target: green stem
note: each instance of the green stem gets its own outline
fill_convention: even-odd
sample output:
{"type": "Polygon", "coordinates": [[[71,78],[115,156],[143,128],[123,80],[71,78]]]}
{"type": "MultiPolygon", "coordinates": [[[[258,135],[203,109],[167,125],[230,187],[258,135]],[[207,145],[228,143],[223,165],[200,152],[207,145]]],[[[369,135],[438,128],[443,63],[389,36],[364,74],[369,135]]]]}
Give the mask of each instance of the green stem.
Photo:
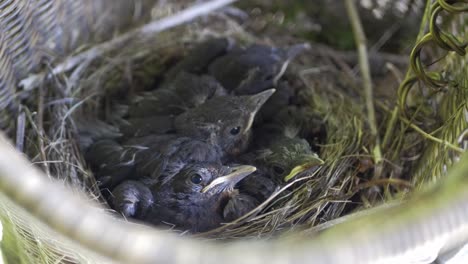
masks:
{"type": "MultiPolygon", "coordinates": [[[[369,125],[372,138],[375,140],[375,145],[373,151],[374,158],[376,166],[382,162],[382,155],[375,114],[375,110],[373,100],[373,93],[371,76],[370,72],[368,56],[366,43],[366,39],[358,13],[355,4],[355,0],[345,0],[346,7],[353,31],[355,38],[356,45],[358,49],[358,56],[360,68],[363,80],[365,99],[369,125]]],[[[380,170],[376,170],[377,174],[373,175],[378,179],[380,170]]]]}

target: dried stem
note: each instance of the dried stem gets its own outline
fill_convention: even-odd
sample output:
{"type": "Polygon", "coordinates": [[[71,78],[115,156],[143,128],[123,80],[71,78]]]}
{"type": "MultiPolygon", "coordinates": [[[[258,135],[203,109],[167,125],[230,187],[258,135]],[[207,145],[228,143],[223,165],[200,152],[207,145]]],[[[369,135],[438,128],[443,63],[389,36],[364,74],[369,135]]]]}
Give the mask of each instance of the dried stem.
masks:
{"type": "Polygon", "coordinates": [[[379,179],[382,170],[377,168],[381,166],[382,155],[380,144],[380,140],[377,129],[377,125],[375,111],[373,101],[373,92],[372,83],[369,65],[369,61],[366,43],[366,39],[358,13],[355,4],[355,0],[345,0],[346,7],[351,24],[354,33],[356,45],[358,49],[360,70],[362,75],[365,95],[365,99],[368,119],[371,135],[375,141],[373,152],[376,168],[374,177],[379,179]]]}

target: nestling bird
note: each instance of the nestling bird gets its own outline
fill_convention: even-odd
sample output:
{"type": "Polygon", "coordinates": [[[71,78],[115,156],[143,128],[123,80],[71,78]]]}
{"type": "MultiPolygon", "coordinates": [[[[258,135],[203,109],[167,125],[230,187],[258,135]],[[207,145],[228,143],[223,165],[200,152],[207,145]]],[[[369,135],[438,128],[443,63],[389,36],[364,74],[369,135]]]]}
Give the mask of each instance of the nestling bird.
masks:
{"type": "Polygon", "coordinates": [[[308,46],[301,44],[284,49],[261,45],[253,45],[243,49],[233,49],[225,55],[214,60],[209,67],[209,73],[213,76],[229,91],[234,91],[234,93],[239,95],[248,94],[254,94],[274,87],[284,71],[289,61],[293,59],[298,54],[308,46]]]}
{"type": "MultiPolygon", "coordinates": [[[[250,138],[252,122],[258,110],[275,90],[271,89],[256,95],[246,96],[226,96],[213,98],[191,111],[178,116],[175,120],[175,133],[160,135],[142,135],[144,131],[153,131],[144,127],[140,128],[129,126],[133,131],[138,132],[141,137],[131,137],[121,144],[111,140],[97,141],[87,152],[87,159],[92,166],[97,169],[97,174],[104,182],[105,187],[110,188],[126,177],[131,177],[131,173],[140,177],[144,175],[151,175],[155,180],[163,175],[173,175],[186,164],[194,161],[199,162],[203,161],[210,162],[218,161],[230,156],[238,155],[246,149],[250,138]]],[[[159,124],[154,124],[159,128],[159,124]]]]}
{"type": "Polygon", "coordinates": [[[240,158],[241,162],[249,163],[257,167],[257,171],[250,176],[242,180],[238,185],[240,194],[232,198],[230,205],[232,208],[230,218],[234,220],[248,213],[270,197],[278,188],[297,175],[324,163],[311,149],[310,146],[306,140],[298,138],[288,138],[283,136],[272,139],[270,145],[250,153],[246,154],[240,158]]]}
{"type": "Polygon", "coordinates": [[[255,171],[255,166],[240,166],[230,167],[221,165],[217,163],[193,163],[185,166],[180,172],[175,175],[156,182],[148,182],[144,179],[137,181],[125,181],[114,189],[112,193],[111,204],[113,208],[125,216],[158,225],[163,224],[172,225],[179,229],[194,232],[203,232],[218,227],[221,223],[228,222],[233,208],[230,204],[232,198],[238,194],[234,187],[243,178],[255,171]]]}
{"type": "Polygon", "coordinates": [[[156,115],[152,116],[142,117],[137,118],[121,119],[119,121],[118,129],[122,135],[121,134],[121,139],[126,139],[134,137],[142,137],[154,134],[166,134],[175,133],[174,121],[175,117],[171,115],[156,115]]]}
{"type": "Polygon", "coordinates": [[[197,75],[183,71],[181,71],[168,82],[158,89],[135,96],[129,104],[128,115],[131,118],[138,118],[159,115],[177,115],[202,104],[213,97],[227,95],[227,91],[223,88],[217,80],[210,76],[206,75],[197,75]]]}
{"type": "Polygon", "coordinates": [[[112,139],[105,139],[95,142],[85,153],[85,158],[89,165],[90,165],[99,184],[103,188],[107,188],[111,189],[124,180],[131,179],[135,171],[134,160],[127,157],[128,154],[125,148],[112,139]]]}
{"type": "Polygon", "coordinates": [[[271,175],[276,175],[273,179],[279,183],[289,180],[299,173],[312,167],[323,164],[323,162],[315,152],[307,139],[314,136],[317,131],[321,130],[321,123],[315,122],[315,114],[311,112],[309,107],[293,105],[281,108],[277,114],[272,117],[270,122],[263,124],[254,131],[256,138],[255,152],[246,155],[252,155],[256,157],[255,165],[259,167],[259,171],[267,171],[271,175]]]}
{"type": "Polygon", "coordinates": [[[251,195],[246,193],[242,193],[239,189],[237,194],[232,196],[224,210],[224,219],[228,222],[232,222],[237,219],[247,214],[257,207],[261,202],[251,195]]]}
{"type": "MultiPolygon", "coordinates": [[[[138,118],[131,118],[123,121],[121,127],[122,132],[126,137],[139,136],[144,136],[152,134],[162,134],[172,132],[181,136],[187,136],[220,145],[223,150],[227,153],[235,155],[246,148],[250,136],[252,124],[256,114],[262,106],[274,92],[274,88],[254,95],[244,96],[219,96],[208,99],[196,107],[177,116],[160,116],[156,115],[138,118]],[[232,149],[239,143],[237,150],[232,149]]],[[[185,101],[196,100],[197,97],[191,97],[185,101]]]]}
{"type": "Polygon", "coordinates": [[[226,96],[213,98],[191,111],[179,115],[175,120],[175,127],[178,135],[187,136],[198,139],[207,140],[219,146],[226,154],[234,156],[243,152],[247,147],[250,139],[252,126],[255,116],[261,107],[275,91],[275,89],[270,89],[257,94],[246,96],[226,96]]]}
{"type": "Polygon", "coordinates": [[[209,39],[198,44],[190,50],[186,57],[179,61],[175,66],[171,68],[167,74],[167,78],[171,79],[178,74],[183,71],[197,74],[201,74],[206,72],[208,65],[215,59],[225,54],[229,50],[233,48],[233,42],[225,38],[212,38],[214,39],[209,39]]]}
{"type": "Polygon", "coordinates": [[[276,119],[278,112],[294,103],[295,91],[294,87],[290,86],[287,81],[279,81],[276,86],[276,91],[262,107],[256,117],[254,123],[257,127],[260,124],[267,122],[270,122],[276,119]]]}
{"type": "Polygon", "coordinates": [[[313,152],[309,144],[306,140],[299,138],[291,138],[283,136],[275,138],[269,145],[262,149],[256,151],[257,156],[254,163],[258,165],[260,170],[266,172],[276,183],[283,183],[289,180],[301,172],[319,165],[323,165],[323,161],[319,158],[317,154],[313,152]]]}
{"type": "Polygon", "coordinates": [[[176,135],[152,135],[147,137],[132,138],[121,144],[113,140],[101,140],[92,145],[85,156],[90,165],[95,168],[96,177],[100,180],[103,188],[112,188],[126,179],[137,179],[145,177],[156,182],[165,178],[170,177],[176,174],[189,163],[196,162],[220,162],[222,153],[219,147],[205,142],[186,137],[179,137],[176,135]]]}
{"type": "Polygon", "coordinates": [[[319,158],[317,154],[313,153],[310,146],[306,140],[298,138],[290,138],[283,136],[278,136],[271,140],[269,144],[263,147],[240,157],[240,162],[244,162],[251,161],[248,163],[257,167],[257,172],[253,175],[240,182],[239,187],[240,191],[256,198],[259,202],[263,202],[274,192],[276,188],[282,185],[300,173],[323,164],[323,161],[319,158]]]}
{"type": "Polygon", "coordinates": [[[259,146],[268,145],[270,141],[279,135],[285,136],[291,138],[302,138],[307,140],[314,150],[318,150],[315,144],[320,143],[320,140],[326,138],[326,133],[325,124],[318,115],[313,112],[309,106],[297,105],[288,105],[290,106],[280,108],[275,115],[269,118],[268,122],[263,124],[254,131],[256,135],[256,144],[259,146]]]}

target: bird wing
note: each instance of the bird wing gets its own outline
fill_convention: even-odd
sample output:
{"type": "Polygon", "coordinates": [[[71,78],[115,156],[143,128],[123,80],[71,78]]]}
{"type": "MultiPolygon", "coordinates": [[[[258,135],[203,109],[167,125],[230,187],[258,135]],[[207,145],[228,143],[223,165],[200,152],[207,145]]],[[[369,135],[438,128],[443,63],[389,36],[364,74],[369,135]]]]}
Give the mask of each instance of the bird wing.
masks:
{"type": "Polygon", "coordinates": [[[229,48],[231,44],[229,40],[225,38],[214,38],[200,43],[194,47],[184,59],[183,59],[171,69],[169,71],[166,78],[174,78],[179,72],[184,71],[194,73],[202,73],[214,59],[224,54],[229,48]]]}
{"type": "Polygon", "coordinates": [[[135,118],[152,116],[157,115],[176,115],[182,113],[184,110],[183,105],[183,101],[179,97],[176,92],[170,89],[160,88],[151,92],[148,92],[141,96],[136,97],[129,105],[128,114],[131,118],[135,118]]]}
{"type": "Polygon", "coordinates": [[[159,135],[162,134],[171,133],[175,131],[174,124],[174,116],[164,115],[166,116],[154,116],[135,118],[130,118],[124,123],[119,126],[119,131],[123,134],[124,138],[149,136],[147,135],[155,134],[159,135]]]}
{"type": "Polygon", "coordinates": [[[135,158],[137,169],[137,173],[150,178],[150,183],[164,182],[176,174],[187,164],[193,162],[219,162],[221,156],[221,152],[218,147],[206,143],[202,141],[196,140],[186,137],[179,137],[176,135],[152,135],[144,137],[131,139],[124,144],[130,147],[145,149],[138,152],[135,158]]]}
{"type": "Polygon", "coordinates": [[[239,191],[246,194],[254,197],[260,202],[262,202],[269,198],[276,189],[278,185],[273,181],[272,177],[262,172],[257,172],[242,180],[239,184],[239,191]]]}
{"type": "Polygon", "coordinates": [[[132,138],[125,142],[124,147],[131,149],[140,149],[141,151],[136,152],[134,157],[135,159],[136,173],[143,177],[154,180],[150,183],[154,183],[164,171],[168,163],[169,154],[167,151],[173,141],[175,135],[150,135],[144,137],[132,138]]]}
{"type": "Polygon", "coordinates": [[[85,117],[87,118],[79,118],[75,119],[75,123],[78,131],[78,142],[81,150],[85,152],[89,149],[88,148],[96,142],[102,139],[117,138],[121,136],[121,134],[118,130],[118,128],[100,120],[95,118],[91,118],[85,117]]]}
{"type": "Polygon", "coordinates": [[[88,161],[96,175],[96,178],[100,181],[101,187],[109,188],[111,189],[115,186],[133,175],[134,163],[133,155],[114,140],[107,139],[105,140],[101,140],[92,145],[85,154],[85,159],[88,161]]]}
{"type": "Polygon", "coordinates": [[[237,219],[246,214],[257,207],[259,203],[256,198],[247,194],[238,193],[231,196],[224,209],[223,210],[223,217],[226,222],[231,222],[237,219]]]}
{"type": "Polygon", "coordinates": [[[149,188],[141,183],[137,181],[125,181],[114,189],[110,198],[110,202],[113,208],[127,217],[132,217],[138,219],[142,219],[147,213],[154,201],[153,195],[149,188]]]}
{"type": "Polygon", "coordinates": [[[220,96],[227,95],[227,92],[215,78],[207,75],[200,76],[184,72],[182,72],[177,75],[177,80],[174,84],[175,88],[174,87],[175,91],[183,103],[187,110],[191,108],[195,108],[215,96],[220,96]]]}

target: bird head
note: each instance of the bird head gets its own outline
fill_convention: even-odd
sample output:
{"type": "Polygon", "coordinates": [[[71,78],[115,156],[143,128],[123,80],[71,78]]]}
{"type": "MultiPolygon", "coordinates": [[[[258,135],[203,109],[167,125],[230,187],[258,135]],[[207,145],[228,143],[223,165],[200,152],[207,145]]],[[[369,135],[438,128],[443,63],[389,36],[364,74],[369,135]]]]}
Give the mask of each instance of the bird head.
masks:
{"type": "Polygon", "coordinates": [[[289,180],[298,174],[309,169],[323,164],[324,162],[320,159],[316,153],[313,153],[310,146],[306,140],[298,138],[294,138],[280,137],[267,148],[259,151],[260,154],[257,158],[262,165],[263,169],[267,171],[275,180],[280,182],[289,180]]]}
{"type": "Polygon", "coordinates": [[[178,133],[184,135],[208,141],[221,147],[221,149],[230,155],[236,155],[241,153],[247,146],[251,133],[251,129],[255,116],[261,107],[275,91],[275,89],[270,89],[253,95],[243,96],[230,96],[214,97],[191,111],[186,112],[178,116],[175,121],[175,126],[178,133]]]}
{"type": "Polygon", "coordinates": [[[242,78],[235,88],[236,94],[250,94],[276,86],[277,79],[282,75],[282,70],[283,66],[287,60],[287,55],[284,49],[262,45],[252,45],[246,49],[244,53],[236,58],[238,63],[237,70],[243,72],[242,78]]]}
{"type": "Polygon", "coordinates": [[[257,45],[259,44],[243,48],[234,50],[219,58],[212,63],[210,67],[211,74],[217,78],[227,90],[235,90],[236,94],[253,94],[276,86],[278,80],[284,73],[289,62],[307,47],[303,44],[285,48],[278,48],[265,45],[257,45]]]}
{"type": "Polygon", "coordinates": [[[188,165],[176,175],[162,185],[163,189],[165,184],[174,194],[184,194],[189,195],[196,200],[197,199],[201,201],[210,199],[213,195],[214,196],[233,191],[236,184],[241,180],[256,170],[255,167],[246,165],[232,166],[225,166],[214,163],[198,163],[188,165]]]}
{"type": "Polygon", "coordinates": [[[241,180],[255,171],[256,167],[243,165],[237,166],[225,166],[215,163],[198,163],[189,165],[182,169],[179,173],[163,184],[155,191],[156,211],[158,219],[164,222],[173,224],[177,227],[189,230],[195,232],[206,231],[219,225],[223,220],[223,209],[229,199],[231,194],[234,190],[234,186],[241,180]]]}

